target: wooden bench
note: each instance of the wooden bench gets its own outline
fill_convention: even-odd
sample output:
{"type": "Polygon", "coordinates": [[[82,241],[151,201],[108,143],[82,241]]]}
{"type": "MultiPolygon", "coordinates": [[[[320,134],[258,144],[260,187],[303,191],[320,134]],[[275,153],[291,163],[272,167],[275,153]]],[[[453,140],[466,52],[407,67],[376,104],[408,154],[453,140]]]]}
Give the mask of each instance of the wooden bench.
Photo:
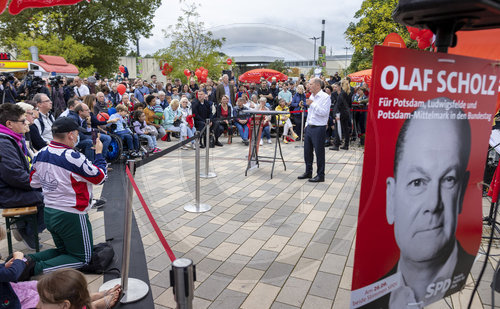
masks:
{"type": "Polygon", "coordinates": [[[2,214],[6,221],[6,225],[8,246],[9,254],[13,253],[12,247],[11,230],[11,226],[18,222],[18,221],[28,219],[31,223],[34,231],[36,235],[34,235],[35,239],[35,248],[36,252],[39,252],[38,226],[37,214],[38,210],[36,206],[31,206],[29,207],[11,208],[3,209],[2,214]]]}

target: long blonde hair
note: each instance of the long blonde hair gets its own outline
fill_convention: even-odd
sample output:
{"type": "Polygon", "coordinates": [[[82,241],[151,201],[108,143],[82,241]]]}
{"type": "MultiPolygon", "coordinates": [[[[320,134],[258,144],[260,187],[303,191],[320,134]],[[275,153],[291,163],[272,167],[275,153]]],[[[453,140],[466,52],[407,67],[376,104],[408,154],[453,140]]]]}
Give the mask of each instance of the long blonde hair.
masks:
{"type": "Polygon", "coordinates": [[[342,89],[343,90],[348,94],[350,94],[350,86],[348,80],[344,79],[341,81],[341,85],[342,89]]]}

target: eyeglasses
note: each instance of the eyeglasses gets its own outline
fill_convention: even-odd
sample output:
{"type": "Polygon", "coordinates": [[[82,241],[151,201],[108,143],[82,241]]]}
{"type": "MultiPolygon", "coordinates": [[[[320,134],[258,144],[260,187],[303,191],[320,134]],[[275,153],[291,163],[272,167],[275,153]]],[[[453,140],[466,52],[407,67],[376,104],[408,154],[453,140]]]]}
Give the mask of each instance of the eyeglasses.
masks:
{"type": "Polygon", "coordinates": [[[14,122],[18,122],[23,123],[27,121],[27,120],[25,117],[24,119],[16,120],[8,120],[14,122]]]}
{"type": "Polygon", "coordinates": [[[49,99],[45,100],[40,101],[43,103],[48,102],[53,102],[49,99]]]}

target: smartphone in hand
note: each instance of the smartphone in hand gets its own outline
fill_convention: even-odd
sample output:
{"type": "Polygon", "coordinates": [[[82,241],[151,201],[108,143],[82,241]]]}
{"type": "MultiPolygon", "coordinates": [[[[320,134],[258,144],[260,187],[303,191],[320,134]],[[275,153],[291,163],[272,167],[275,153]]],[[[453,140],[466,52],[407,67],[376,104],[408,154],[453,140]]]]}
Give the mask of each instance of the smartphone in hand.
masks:
{"type": "Polygon", "coordinates": [[[93,145],[96,145],[96,142],[98,134],[97,129],[92,129],[91,133],[92,135],[92,141],[93,145]]]}

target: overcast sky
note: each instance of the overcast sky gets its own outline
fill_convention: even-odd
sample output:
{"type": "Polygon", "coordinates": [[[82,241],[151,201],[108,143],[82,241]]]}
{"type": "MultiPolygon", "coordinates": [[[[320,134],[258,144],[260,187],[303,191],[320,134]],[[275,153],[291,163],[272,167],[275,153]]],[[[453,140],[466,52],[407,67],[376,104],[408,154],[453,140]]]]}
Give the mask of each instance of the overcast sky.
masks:
{"type": "MultiPolygon", "coordinates": [[[[327,48],[327,55],[346,54],[344,47],[349,46],[345,39],[344,33],[349,23],[354,20],[354,14],[360,7],[363,0],[323,0],[311,1],[277,0],[227,1],[213,0],[211,1],[197,1],[202,5],[198,10],[200,18],[208,29],[213,31],[215,36],[225,36],[228,42],[223,46],[222,51],[232,57],[245,55],[250,56],[274,56],[283,57],[287,60],[301,60],[313,57],[313,40],[309,40],[310,36],[320,37],[322,28],[321,20],[326,19],[325,36],[325,44],[327,48]],[[307,55],[306,50],[311,50],[307,55]]],[[[157,10],[153,22],[155,26],[152,31],[151,38],[140,38],[140,49],[141,55],[152,54],[160,48],[167,47],[169,42],[164,36],[162,30],[175,23],[181,12],[181,6],[187,5],[176,0],[164,1],[157,10]]],[[[347,52],[352,54],[352,49],[347,52]]]]}

